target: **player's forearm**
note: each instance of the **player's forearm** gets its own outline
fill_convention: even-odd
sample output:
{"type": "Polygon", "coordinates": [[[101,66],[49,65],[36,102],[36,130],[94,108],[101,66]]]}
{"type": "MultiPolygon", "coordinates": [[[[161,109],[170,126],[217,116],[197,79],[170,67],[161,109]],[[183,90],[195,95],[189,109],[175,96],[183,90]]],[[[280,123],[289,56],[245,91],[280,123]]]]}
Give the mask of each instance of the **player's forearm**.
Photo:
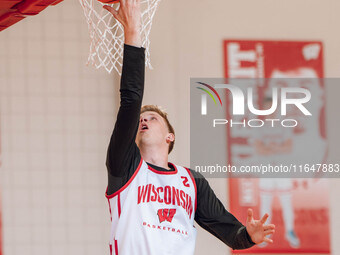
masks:
{"type": "Polygon", "coordinates": [[[235,238],[233,244],[233,249],[244,249],[252,247],[252,246],[256,244],[251,240],[251,238],[248,233],[245,226],[241,226],[243,227],[240,227],[235,236],[235,238]]]}
{"type": "Polygon", "coordinates": [[[206,230],[215,236],[227,245],[233,249],[244,249],[252,247],[254,244],[251,239],[247,232],[245,227],[231,214],[225,210],[224,213],[219,216],[214,216],[214,218],[208,220],[206,219],[195,219],[198,224],[206,230]]]}
{"type": "Polygon", "coordinates": [[[245,228],[232,214],[227,211],[221,202],[216,196],[209,184],[207,180],[200,174],[196,172],[191,170],[191,172],[194,176],[196,182],[197,190],[197,209],[195,213],[195,219],[198,224],[206,230],[218,238],[233,249],[242,249],[247,248],[252,246],[251,240],[248,235],[245,228]]]}
{"type": "Polygon", "coordinates": [[[122,72],[120,87],[121,107],[125,107],[130,104],[135,103],[141,103],[143,95],[144,86],[145,70],[145,50],[146,49],[128,45],[124,45],[124,54],[122,72]]]}

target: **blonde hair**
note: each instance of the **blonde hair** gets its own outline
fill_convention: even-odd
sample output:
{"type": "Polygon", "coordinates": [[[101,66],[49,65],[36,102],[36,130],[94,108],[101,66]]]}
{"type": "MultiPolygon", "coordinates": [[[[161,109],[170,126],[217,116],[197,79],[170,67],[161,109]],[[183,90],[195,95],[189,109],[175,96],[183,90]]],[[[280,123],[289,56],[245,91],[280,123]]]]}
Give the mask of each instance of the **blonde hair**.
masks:
{"type": "MultiPolygon", "coordinates": [[[[166,110],[161,109],[159,106],[155,105],[143,105],[141,109],[141,114],[147,111],[150,111],[158,113],[165,121],[167,125],[168,129],[169,132],[174,134],[175,136],[175,133],[174,129],[170,123],[167,116],[169,115],[164,111],[166,110]]],[[[170,141],[168,153],[169,155],[171,151],[172,151],[174,146],[175,140],[171,142],[170,141]]]]}

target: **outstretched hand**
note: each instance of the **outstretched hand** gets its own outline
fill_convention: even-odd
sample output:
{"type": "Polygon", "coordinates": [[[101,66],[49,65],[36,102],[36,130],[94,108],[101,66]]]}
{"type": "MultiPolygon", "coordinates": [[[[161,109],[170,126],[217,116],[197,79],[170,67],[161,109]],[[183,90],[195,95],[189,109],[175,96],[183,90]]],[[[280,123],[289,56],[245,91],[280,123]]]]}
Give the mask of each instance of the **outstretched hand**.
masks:
{"type": "Polygon", "coordinates": [[[272,243],[274,241],[266,236],[273,234],[275,231],[275,225],[273,224],[264,225],[269,216],[268,213],[264,215],[261,220],[254,220],[253,215],[253,211],[252,209],[248,209],[247,216],[246,228],[249,235],[254,243],[259,244],[263,242],[272,243]]]}
{"type": "Polygon", "coordinates": [[[119,2],[120,6],[119,6],[118,10],[112,7],[107,5],[103,6],[103,8],[109,11],[114,17],[117,21],[121,23],[124,28],[125,42],[127,44],[139,47],[141,47],[141,39],[140,35],[141,23],[141,15],[140,0],[120,0],[119,2]]]}

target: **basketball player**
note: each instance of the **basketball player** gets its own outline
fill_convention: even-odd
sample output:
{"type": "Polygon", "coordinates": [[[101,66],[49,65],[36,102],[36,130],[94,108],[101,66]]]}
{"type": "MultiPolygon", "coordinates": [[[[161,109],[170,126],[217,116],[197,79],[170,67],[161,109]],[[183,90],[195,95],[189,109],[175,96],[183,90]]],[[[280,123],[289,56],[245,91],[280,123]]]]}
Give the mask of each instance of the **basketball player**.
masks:
{"type": "Polygon", "coordinates": [[[144,50],[141,46],[140,29],[140,0],[120,0],[120,6],[118,11],[108,6],[104,7],[123,25],[125,34],[124,56],[120,90],[121,102],[116,122],[109,146],[107,157],[108,179],[108,187],[106,193],[109,203],[112,224],[110,242],[111,254],[128,255],[158,255],[165,254],[188,255],[194,254],[196,231],[194,224],[194,219],[202,227],[234,249],[245,249],[262,242],[274,242],[265,236],[274,233],[274,225],[264,225],[267,218],[267,214],[260,220],[254,220],[252,210],[249,209],[246,226],[242,225],[233,215],[228,212],[217,198],[206,180],[200,175],[186,168],[168,162],[168,154],[172,150],[175,139],[174,131],[165,113],[156,106],[145,106],[141,109],[144,86],[144,77],[145,67],[144,50]]]}

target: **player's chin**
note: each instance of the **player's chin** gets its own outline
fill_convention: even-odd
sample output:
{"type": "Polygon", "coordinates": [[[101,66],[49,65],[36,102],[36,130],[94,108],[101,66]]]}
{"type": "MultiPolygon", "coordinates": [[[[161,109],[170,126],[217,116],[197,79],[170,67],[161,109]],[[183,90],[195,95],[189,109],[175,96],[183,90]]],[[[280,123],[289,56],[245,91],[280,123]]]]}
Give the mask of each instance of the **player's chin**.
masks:
{"type": "Polygon", "coordinates": [[[148,131],[147,133],[144,129],[143,131],[139,131],[137,135],[138,138],[139,136],[139,139],[147,139],[145,138],[149,136],[148,131]]]}

